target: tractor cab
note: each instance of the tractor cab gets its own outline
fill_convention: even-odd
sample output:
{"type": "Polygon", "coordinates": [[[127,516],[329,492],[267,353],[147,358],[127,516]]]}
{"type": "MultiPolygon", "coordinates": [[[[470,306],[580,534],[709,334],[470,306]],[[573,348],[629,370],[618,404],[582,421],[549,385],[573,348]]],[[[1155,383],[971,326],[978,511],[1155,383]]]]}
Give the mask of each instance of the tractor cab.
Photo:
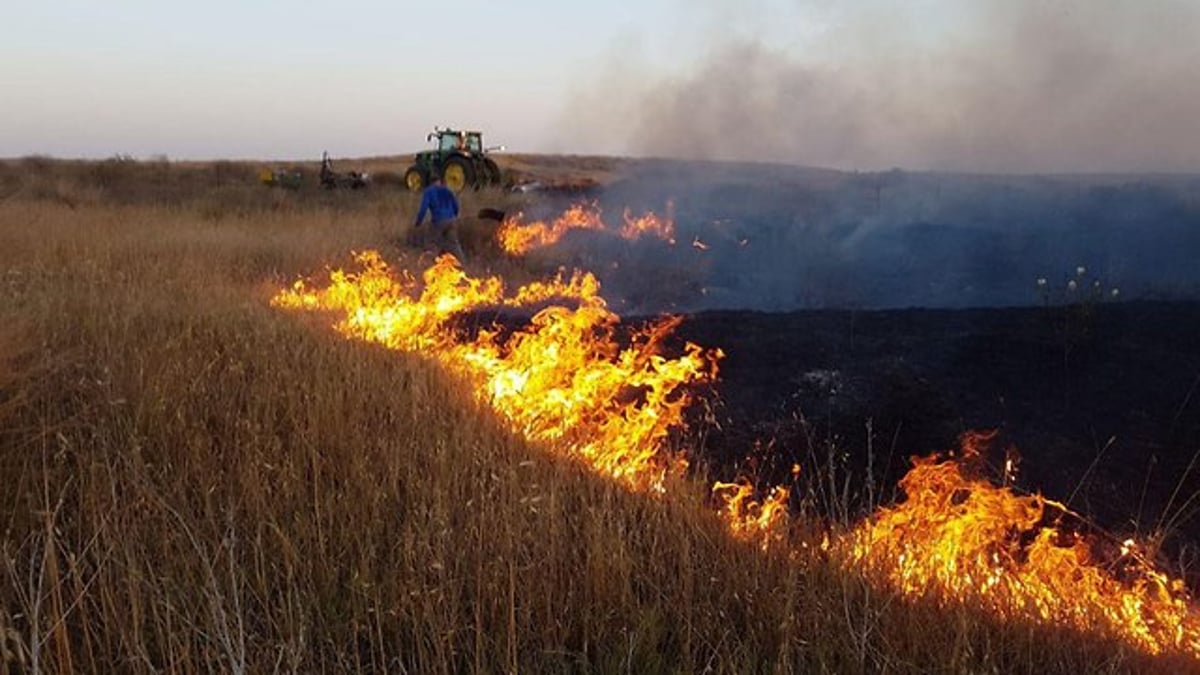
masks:
{"type": "Polygon", "coordinates": [[[503,177],[496,163],[487,156],[488,149],[484,147],[481,132],[435,127],[433,132],[427,136],[427,140],[435,142],[434,149],[417,153],[412,164],[405,173],[405,184],[414,193],[426,187],[435,175],[443,177],[446,187],[457,193],[468,187],[477,188],[500,185],[503,177]]]}
{"type": "Polygon", "coordinates": [[[483,149],[481,133],[476,131],[455,131],[447,129],[430,134],[429,138],[438,137],[438,151],[447,153],[458,152],[481,153],[483,149]]]}

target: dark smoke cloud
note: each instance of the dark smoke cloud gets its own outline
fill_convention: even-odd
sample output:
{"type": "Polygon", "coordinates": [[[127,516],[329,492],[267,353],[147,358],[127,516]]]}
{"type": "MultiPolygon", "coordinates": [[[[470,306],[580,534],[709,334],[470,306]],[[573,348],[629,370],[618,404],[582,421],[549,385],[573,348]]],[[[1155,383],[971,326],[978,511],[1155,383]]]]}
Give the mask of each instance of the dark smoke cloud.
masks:
{"type": "MultiPolygon", "coordinates": [[[[683,73],[664,74],[615,54],[606,71],[584,78],[590,89],[571,104],[569,118],[577,135],[623,143],[630,154],[689,158],[758,160],[859,169],[903,168],[1008,172],[1111,171],[1200,171],[1200,87],[1195,86],[1200,57],[1200,4],[1192,0],[982,0],[974,2],[859,3],[850,11],[828,2],[816,11],[826,28],[787,48],[752,31],[716,29],[704,37],[713,47],[683,73]]],[[[795,13],[784,13],[779,20],[797,21],[795,13]]]]}

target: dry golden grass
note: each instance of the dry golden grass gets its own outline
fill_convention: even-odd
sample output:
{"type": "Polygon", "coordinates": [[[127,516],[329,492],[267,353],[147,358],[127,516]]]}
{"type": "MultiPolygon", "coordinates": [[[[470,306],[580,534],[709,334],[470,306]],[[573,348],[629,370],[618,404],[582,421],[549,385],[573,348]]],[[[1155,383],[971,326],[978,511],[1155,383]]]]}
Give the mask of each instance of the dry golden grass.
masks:
{"type": "Polygon", "coordinates": [[[999,625],[971,611],[909,605],[813,554],[769,554],[732,540],[705,504],[701,484],[672,486],[670,499],[636,495],[515,439],[451,379],[423,359],[343,341],[324,326],[270,310],[266,300],[277,286],[369,246],[402,255],[394,244],[415,203],[408,195],[377,192],[355,196],[252,192],[222,182],[205,190],[163,182],[161,199],[128,198],[52,164],[41,177],[9,176],[0,211],[0,672],[767,672],[1177,672],[1186,665],[1150,660],[1113,644],[1027,625],[999,625]]]}
{"type": "MultiPolygon", "coordinates": [[[[549,185],[585,187],[609,184],[621,176],[625,172],[638,165],[641,160],[626,158],[598,156],[548,155],[521,153],[498,152],[490,154],[511,182],[537,181],[549,185]]],[[[377,176],[395,176],[397,180],[412,163],[414,153],[408,154],[335,160],[337,170],[366,170],[377,176]]],[[[320,162],[286,163],[315,172],[320,162]]]]}

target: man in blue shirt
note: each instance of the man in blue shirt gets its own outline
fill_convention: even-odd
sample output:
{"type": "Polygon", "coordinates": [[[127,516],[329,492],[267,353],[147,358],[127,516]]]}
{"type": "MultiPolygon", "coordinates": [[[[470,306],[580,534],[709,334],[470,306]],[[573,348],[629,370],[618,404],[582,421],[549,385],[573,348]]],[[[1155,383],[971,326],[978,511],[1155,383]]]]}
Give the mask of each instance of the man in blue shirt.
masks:
{"type": "MultiPolygon", "coordinates": [[[[440,253],[451,253],[462,263],[464,257],[457,233],[456,221],[459,214],[459,203],[453,192],[446,187],[440,175],[434,174],[431,178],[431,184],[424,190],[413,232],[419,232],[426,213],[430,214],[432,240],[436,242],[440,253]]],[[[426,242],[431,238],[425,238],[426,242]]]]}

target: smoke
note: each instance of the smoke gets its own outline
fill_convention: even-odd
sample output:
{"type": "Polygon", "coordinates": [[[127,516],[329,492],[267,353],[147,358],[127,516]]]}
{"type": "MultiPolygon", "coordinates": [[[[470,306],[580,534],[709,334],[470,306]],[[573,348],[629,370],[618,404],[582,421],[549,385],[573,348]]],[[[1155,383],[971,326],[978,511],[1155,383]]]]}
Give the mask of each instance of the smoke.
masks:
{"type": "Polygon", "coordinates": [[[581,79],[589,89],[576,93],[567,110],[572,136],[641,156],[766,161],[857,169],[903,168],[997,172],[1140,171],[1200,171],[1200,88],[1193,85],[1200,56],[1200,4],[1187,0],[1057,0],[984,0],[968,3],[930,0],[903,4],[858,3],[852,11],[837,3],[759,4],[744,22],[733,21],[728,11],[711,9],[713,21],[678,42],[711,45],[675,71],[623,46],[595,72],[581,79]]]}
{"type": "Polygon", "coordinates": [[[776,311],[803,308],[993,307],[1076,301],[1070,282],[1094,295],[1120,288],[1119,298],[1193,299],[1200,296],[1200,269],[1193,262],[1200,235],[1200,88],[1191,85],[1200,56],[1200,4],[1190,0],[1016,0],[864,2],[757,0],[747,5],[702,2],[683,28],[663,29],[660,42],[623,41],[581,81],[564,121],[575,153],[618,147],[635,156],[755,162],[751,165],[646,160],[605,191],[606,210],[657,208],[668,198],[676,205],[679,247],[646,249],[603,266],[606,291],[617,292],[634,312],[730,308],[776,311]]]}

